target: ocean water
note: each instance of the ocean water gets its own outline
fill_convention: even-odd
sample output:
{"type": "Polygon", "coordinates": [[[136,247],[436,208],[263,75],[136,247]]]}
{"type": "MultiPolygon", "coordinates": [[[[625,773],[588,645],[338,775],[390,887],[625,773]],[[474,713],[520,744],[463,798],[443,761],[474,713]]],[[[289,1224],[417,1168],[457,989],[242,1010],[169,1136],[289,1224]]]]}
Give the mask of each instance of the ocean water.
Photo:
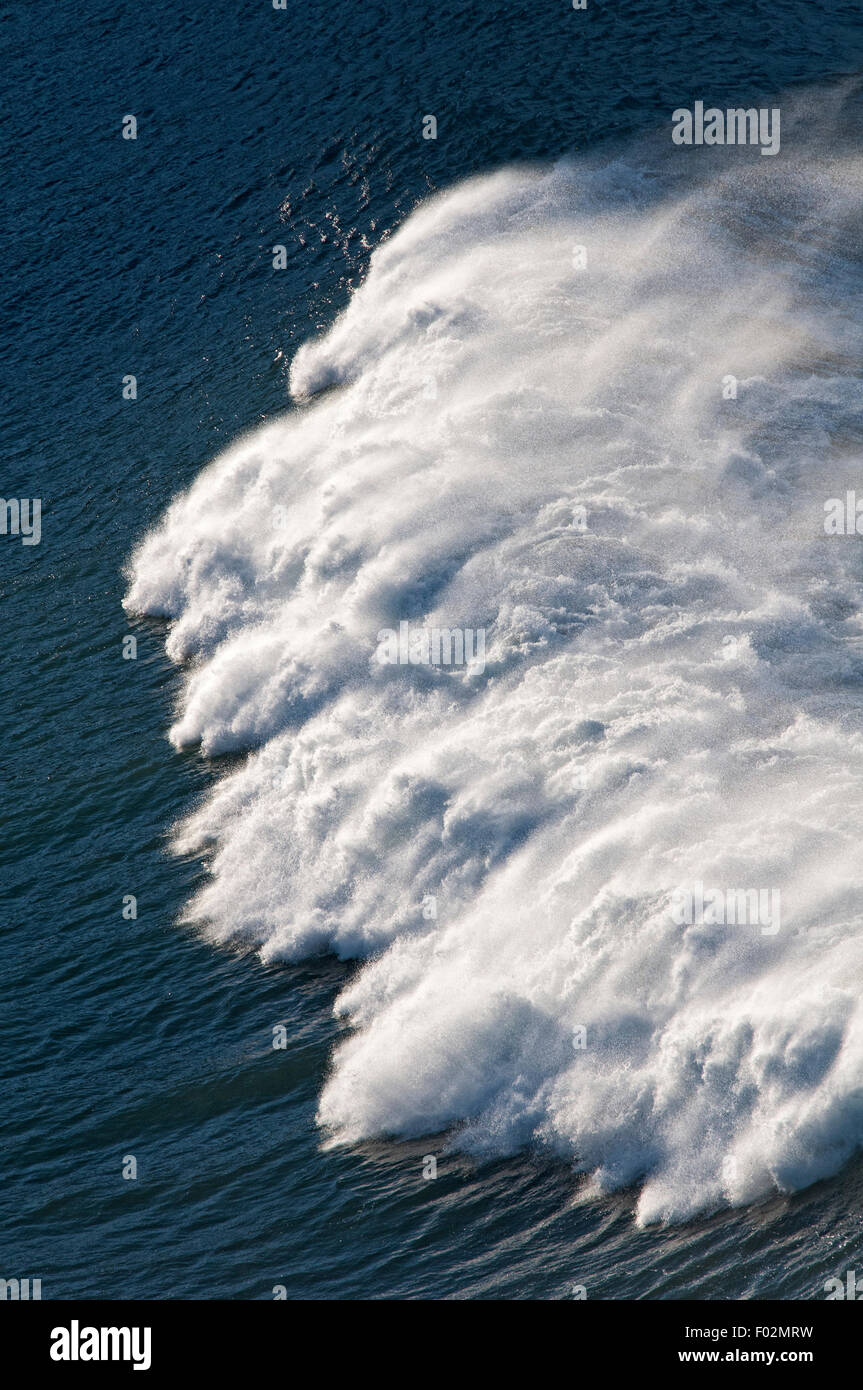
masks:
{"type": "Polygon", "coordinates": [[[663,8],[470,7],[212,6],[190,10],[158,2],[143,10],[10,4],[0,23],[13,100],[3,174],[12,218],[4,283],[4,495],[44,499],[40,545],[0,536],[4,625],[2,1174],[3,1277],[42,1277],[44,1297],[269,1298],[278,1284],[293,1298],[566,1298],[581,1284],[592,1298],[810,1298],[862,1257],[863,1021],[860,1014],[861,572],[854,541],[824,537],[824,500],[855,488],[860,470],[860,32],[854,5],[663,8]],[[669,113],[695,102],[782,108],[782,151],[674,148],[669,113]],[[485,662],[465,670],[379,663],[378,634],[401,623],[485,631],[485,662]],[[747,928],[673,921],[674,890],[697,881],[780,892],[781,917],[747,928]],[[138,140],[120,139],[124,114],[138,116],[138,140]],[[422,140],[424,114],[437,114],[438,140],[422,140]]]}

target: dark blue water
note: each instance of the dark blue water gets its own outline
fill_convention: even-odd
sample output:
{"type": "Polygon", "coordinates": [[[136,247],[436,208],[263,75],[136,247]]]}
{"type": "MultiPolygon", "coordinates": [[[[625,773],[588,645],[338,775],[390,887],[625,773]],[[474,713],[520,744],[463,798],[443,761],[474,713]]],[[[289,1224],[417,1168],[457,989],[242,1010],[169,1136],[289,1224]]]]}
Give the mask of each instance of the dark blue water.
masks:
{"type": "Polygon", "coordinates": [[[41,1277],[44,1297],[269,1298],[280,1283],[291,1298],[565,1298],[577,1282],[598,1298],[816,1297],[825,1278],[863,1258],[860,1165],[797,1196],[663,1230],[636,1230],[631,1193],[584,1205],[570,1170],[534,1154],[484,1165],[460,1156],[443,1159],[435,1183],[421,1180],[426,1141],[322,1152],[314,1108],[338,1028],[331,1002],[353,967],[324,957],[300,966],[263,967],[255,955],[217,950],[175,924],[204,867],[166,854],[167,831],[220,770],[195,753],[176,755],[164,740],[180,678],[164,656],[162,626],[123,616],[124,566],[136,541],[222,445],[286,405],[286,369],[297,346],[332,320],[362,276],[371,248],[431,190],[512,161],[552,158],[667,123],[671,109],[705,96],[719,105],[750,105],[779,91],[861,71],[863,38],[857,4],[593,4],[582,14],[565,4],[295,4],[282,13],[265,0],[116,6],[100,0],[40,6],[10,0],[0,16],[5,96],[2,184],[8,213],[2,283],[2,495],[43,498],[43,542],[32,548],[0,536],[2,612],[2,1054],[0,1058],[0,1277],[41,1277]],[[438,141],[420,138],[425,113],[438,116],[438,141]],[[272,271],[271,246],[286,244],[288,269],[272,271]],[[137,115],[138,140],[120,139],[124,114],[137,115]],[[121,399],[125,374],[138,377],[138,401],[121,399]],[[289,1048],[273,1051],[272,1028],[286,1023],[289,1048]],[[138,637],[138,660],[121,659],[125,634],[138,637]],[[124,1156],[136,1156],[138,1179],[123,1181],[124,1156]],[[137,918],[121,915],[127,894],[137,897],[137,918]]]}

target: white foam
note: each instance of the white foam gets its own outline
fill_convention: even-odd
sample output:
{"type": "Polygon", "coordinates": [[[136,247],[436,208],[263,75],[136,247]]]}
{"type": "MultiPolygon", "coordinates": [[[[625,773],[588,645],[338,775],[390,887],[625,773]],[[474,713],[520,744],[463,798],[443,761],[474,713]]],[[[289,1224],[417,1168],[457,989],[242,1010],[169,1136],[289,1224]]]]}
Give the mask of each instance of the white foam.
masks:
{"type": "Polygon", "coordinates": [[[539,1139],[591,1173],[597,1188],[640,1183],[639,1219],[679,1218],[723,1201],[741,1202],[833,1173],[863,1138],[863,1015],[861,1011],[861,560],[856,541],[824,539],[823,501],[860,482],[853,421],[860,391],[848,368],[856,275],[847,229],[860,207],[860,169],[847,159],[789,159],[784,115],[782,159],[764,161],[733,150],[686,188],[661,163],[648,175],[635,161],[505,172],[461,185],[421,207],[373,256],[368,277],[329,333],[298,351],[290,380],[296,398],[339,386],[239,442],[201,475],[134,555],[128,608],[171,618],[168,653],[191,666],[171,740],[212,753],[257,746],[243,767],[220,780],[177,835],[182,850],[213,846],[209,881],[188,912],[218,940],[252,940],[268,961],[328,948],[347,958],[371,956],[338,1003],[356,1029],[335,1054],[319,1117],[333,1142],[454,1129],[458,1143],[498,1153],[539,1139]],[[488,629],[486,671],[381,665],[373,660],[377,631],[401,621],[488,629]],[[693,882],[782,890],[782,930],[674,924],[668,906],[675,886],[693,882]],[[722,378],[738,377],[738,400],[722,401],[722,378]],[[423,895],[435,895],[437,920],[422,916],[423,895]],[[573,267],[574,246],[587,247],[587,269],[573,267]]]}

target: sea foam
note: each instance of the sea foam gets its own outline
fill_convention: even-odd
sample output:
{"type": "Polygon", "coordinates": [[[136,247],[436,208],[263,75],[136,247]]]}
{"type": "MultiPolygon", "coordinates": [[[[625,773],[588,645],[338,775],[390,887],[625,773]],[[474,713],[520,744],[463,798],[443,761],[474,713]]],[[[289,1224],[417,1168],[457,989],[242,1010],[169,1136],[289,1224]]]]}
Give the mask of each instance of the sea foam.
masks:
{"type": "Polygon", "coordinates": [[[373,254],[367,276],[329,332],[298,351],[290,375],[297,408],[230,447],[180,496],[133,556],[127,609],[170,618],[167,653],[188,670],[171,740],[212,754],[253,748],[245,764],[223,776],[176,833],[179,850],[209,849],[208,880],[187,913],[217,941],[253,942],[268,962],[328,950],[367,960],[337,1002],[354,1029],[336,1050],[318,1116],[329,1142],[449,1132],[451,1142],[491,1155],[538,1143],[569,1159],[597,1191],[637,1184],[642,1223],[794,1189],[836,1171],[863,1140],[863,854],[863,548],[823,534],[824,501],[861,482],[858,362],[860,167],[848,154],[794,140],[792,126],[775,161],[742,151],[659,154],[642,149],[540,169],[509,169],[459,185],[421,205],[373,254]],[[485,669],[377,663],[377,632],[403,622],[486,631],[485,669]],[[782,893],[781,930],[674,919],[673,893],[694,882],[782,893]]]}

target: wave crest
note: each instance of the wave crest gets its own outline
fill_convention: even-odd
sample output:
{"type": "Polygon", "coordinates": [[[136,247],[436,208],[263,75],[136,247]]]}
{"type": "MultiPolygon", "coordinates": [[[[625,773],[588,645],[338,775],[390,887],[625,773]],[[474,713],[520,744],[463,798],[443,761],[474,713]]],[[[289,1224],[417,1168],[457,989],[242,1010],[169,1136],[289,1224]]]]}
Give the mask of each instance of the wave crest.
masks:
{"type": "Polygon", "coordinates": [[[854,541],[824,537],[823,502],[855,485],[859,456],[859,383],[852,368],[860,287],[859,163],[820,152],[786,161],[724,154],[693,187],[666,158],[511,170],[463,184],[423,205],[374,253],[367,278],[329,333],[297,352],[290,381],[298,401],[340,387],[238,442],[207,469],[134,555],[127,608],[171,618],[168,654],[191,664],[171,740],[215,753],[255,746],[245,766],[220,780],[176,835],[180,849],[214,846],[208,881],[188,911],[216,939],[254,941],[267,961],[323,950],[370,959],[338,1002],[356,1030],[336,1052],[319,1115],[333,1142],[455,1129],[457,1143],[491,1153],[542,1140],[590,1174],[597,1189],[640,1182],[639,1220],[671,1219],[832,1174],[863,1139],[859,824],[863,813],[860,566],[854,541]],[[485,670],[376,662],[377,632],[404,622],[487,631],[485,670]],[[694,883],[781,891],[782,929],[673,920],[674,889],[694,883]]]}

